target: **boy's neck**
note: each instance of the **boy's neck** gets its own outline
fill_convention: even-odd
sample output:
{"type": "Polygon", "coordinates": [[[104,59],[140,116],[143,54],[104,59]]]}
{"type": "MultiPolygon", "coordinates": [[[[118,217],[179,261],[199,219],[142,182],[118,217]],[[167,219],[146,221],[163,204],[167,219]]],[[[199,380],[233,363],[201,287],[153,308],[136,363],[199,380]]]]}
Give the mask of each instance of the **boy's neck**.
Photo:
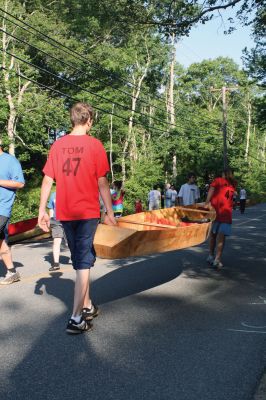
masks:
{"type": "Polygon", "coordinates": [[[88,129],[86,125],[76,125],[76,127],[75,125],[70,133],[70,135],[80,136],[85,135],[88,133],[88,129]]]}

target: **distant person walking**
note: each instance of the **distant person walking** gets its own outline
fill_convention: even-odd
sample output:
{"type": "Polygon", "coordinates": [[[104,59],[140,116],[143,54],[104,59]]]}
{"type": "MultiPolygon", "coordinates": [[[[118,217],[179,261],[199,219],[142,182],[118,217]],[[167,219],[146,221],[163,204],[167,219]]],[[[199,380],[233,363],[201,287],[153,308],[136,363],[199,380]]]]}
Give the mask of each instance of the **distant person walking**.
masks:
{"type": "Polygon", "coordinates": [[[200,198],[200,192],[198,187],[195,182],[196,181],[196,177],[194,173],[190,173],[188,176],[188,182],[182,185],[178,194],[178,200],[180,205],[185,205],[183,206],[191,205],[195,204],[200,198]]]}
{"type": "Polygon", "coordinates": [[[164,202],[164,208],[170,208],[172,203],[171,198],[172,200],[172,193],[171,186],[169,183],[165,185],[164,202]]]}
{"type": "Polygon", "coordinates": [[[246,205],[247,194],[245,189],[242,187],[241,187],[239,196],[240,206],[240,210],[241,214],[244,214],[246,205]]]}
{"type": "Polygon", "coordinates": [[[177,191],[176,191],[174,186],[172,184],[171,187],[171,207],[175,207],[176,206],[177,198],[177,191]]]}
{"type": "Polygon", "coordinates": [[[148,195],[148,198],[149,210],[155,210],[160,208],[161,200],[161,194],[159,190],[157,190],[157,185],[154,185],[153,190],[150,191],[148,195]]]}
{"type": "Polygon", "coordinates": [[[23,188],[25,183],[21,166],[18,160],[13,156],[3,151],[1,141],[0,142],[0,254],[7,270],[5,277],[0,279],[0,285],[6,285],[11,284],[20,280],[20,274],[17,272],[13,263],[11,252],[6,240],[8,223],[11,216],[12,209],[16,194],[17,189],[23,188]]]}
{"type": "Polygon", "coordinates": [[[210,186],[206,201],[206,206],[210,203],[215,208],[216,214],[216,218],[212,226],[212,228],[209,245],[209,255],[207,259],[207,262],[219,270],[223,267],[221,259],[224,248],[226,236],[231,236],[233,198],[236,188],[236,182],[234,179],[232,169],[223,170],[222,177],[214,179],[210,186]]]}
{"type": "Polygon", "coordinates": [[[111,191],[112,204],[114,215],[116,218],[120,218],[122,216],[123,212],[123,203],[125,192],[122,188],[122,181],[114,181],[113,188],[111,191]]]}
{"type": "Polygon", "coordinates": [[[135,213],[138,213],[143,212],[143,207],[141,199],[137,199],[135,202],[135,213]]]}
{"type": "Polygon", "coordinates": [[[56,179],[56,218],[62,222],[70,250],[73,267],[76,271],[76,277],[74,293],[74,301],[72,314],[67,324],[66,332],[73,335],[92,329],[92,319],[98,315],[98,307],[94,305],[90,297],[90,268],[95,264],[95,253],[93,245],[94,237],[100,216],[99,191],[106,209],[106,214],[104,222],[113,225],[117,224],[113,212],[109,185],[106,175],[109,171],[108,159],[102,143],[97,139],[87,134],[91,129],[93,122],[93,111],[90,105],[83,103],[77,103],[70,109],[70,117],[73,128],[71,132],[56,141],[51,147],[48,159],[43,170],[45,175],[42,184],[38,223],[45,232],[49,231],[50,219],[46,211],[46,206],[53,182],[56,179]]]}
{"type": "Polygon", "coordinates": [[[59,261],[62,239],[64,239],[66,244],[67,242],[62,224],[56,217],[56,192],[53,192],[50,197],[49,200],[47,207],[49,210],[50,222],[51,232],[53,240],[53,262],[50,268],[49,267],[49,271],[56,271],[60,269],[60,265],[59,261]]]}

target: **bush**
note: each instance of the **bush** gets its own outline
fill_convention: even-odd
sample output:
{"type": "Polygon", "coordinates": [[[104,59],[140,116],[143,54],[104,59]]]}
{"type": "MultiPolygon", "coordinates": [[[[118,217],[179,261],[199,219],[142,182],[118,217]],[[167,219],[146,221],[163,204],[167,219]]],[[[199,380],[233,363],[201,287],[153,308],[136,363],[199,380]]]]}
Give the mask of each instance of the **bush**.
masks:
{"type": "Polygon", "coordinates": [[[32,189],[23,189],[18,191],[14,204],[12,212],[11,223],[12,223],[32,218],[38,216],[39,203],[40,199],[40,187],[32,189]]]}

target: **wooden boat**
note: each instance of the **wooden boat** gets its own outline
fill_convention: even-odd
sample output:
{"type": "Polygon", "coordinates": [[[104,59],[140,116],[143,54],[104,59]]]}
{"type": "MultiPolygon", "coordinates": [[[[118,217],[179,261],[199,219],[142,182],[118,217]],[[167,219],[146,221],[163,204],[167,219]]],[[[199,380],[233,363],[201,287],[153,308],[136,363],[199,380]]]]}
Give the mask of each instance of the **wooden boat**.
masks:
{"type": "MultiPolygon", "coordinates": [[[[211,228],[211,224],[215,217],[215,210],[206,209],[199,204],[187,207],[176,207],[144,212],[130,215],[119,218],[117,226],[112,226],[100,224],[97,229],[94,242],[94,246],[98,257],[112,259],[125,258],[131,256],[138,256],[158,253],[181,249],[197,245],[205,241],[208,237],[211,228]]],[[[9,242],[19,242],[25,240],[39,240],[45,238],[50,237],[50,233],[44,233],[37,225],[37,218],[28,220],[9,225],[9,242]]]]}
{"type": "Polygon", "coordinates": [[[212,222],[215,218],[215,210],[202,207],[200,203],[189,207],[176,207],[144,212],[119,218],[117,226],[111,226],[100,224],[97,229],[95,237],[94,244],[97,256],[109,259],[125,258],[131,256],[138,256],[158,253],[181,249],[197,245],[205,241],[208,237],[211,227],[212,222]]]}

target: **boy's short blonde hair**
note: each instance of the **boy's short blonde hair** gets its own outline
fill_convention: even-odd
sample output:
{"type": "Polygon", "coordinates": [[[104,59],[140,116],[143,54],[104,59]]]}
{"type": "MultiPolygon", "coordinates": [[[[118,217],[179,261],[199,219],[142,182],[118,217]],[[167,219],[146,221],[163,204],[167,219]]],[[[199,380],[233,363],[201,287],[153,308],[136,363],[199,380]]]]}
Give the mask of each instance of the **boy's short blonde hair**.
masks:
{"type": "Polygon", "coordinates": [[[73,105],[70,110],[70,117],[72,125],[72,126],[79,125],[84,125],[86,124],[88,120],[93,120],[94,114],[93,108],[89,105],[90,104],[80,102],[73,105]]]}

